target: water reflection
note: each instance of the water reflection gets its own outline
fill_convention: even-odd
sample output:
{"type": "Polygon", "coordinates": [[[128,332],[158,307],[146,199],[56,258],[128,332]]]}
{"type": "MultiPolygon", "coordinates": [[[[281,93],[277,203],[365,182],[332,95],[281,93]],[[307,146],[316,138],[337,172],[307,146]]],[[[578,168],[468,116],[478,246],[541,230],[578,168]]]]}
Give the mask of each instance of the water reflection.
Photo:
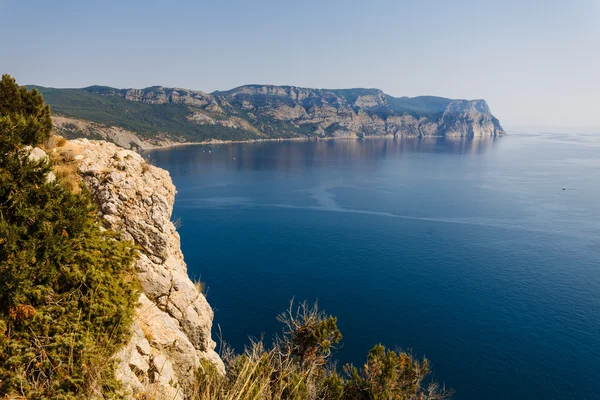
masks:
{"type": "Polygon", "coordinates": [[[317,141],[291,141],[194,145],[155,150],[145,153],[161,165],[170,165],[174,173],[181,167],[186,169],[186,173],[218,167],[226,165],[233,170],[267,170],[290,171],[307,168],[326,166],[344,166],[376,164],[388,158],[401,157],[403,153],[427,153],[468,154],[482,154],[495,145],[502,138],[445,138],[441,137],[421,138],[402,137],[394,139],[360,139],[317,141]]]}

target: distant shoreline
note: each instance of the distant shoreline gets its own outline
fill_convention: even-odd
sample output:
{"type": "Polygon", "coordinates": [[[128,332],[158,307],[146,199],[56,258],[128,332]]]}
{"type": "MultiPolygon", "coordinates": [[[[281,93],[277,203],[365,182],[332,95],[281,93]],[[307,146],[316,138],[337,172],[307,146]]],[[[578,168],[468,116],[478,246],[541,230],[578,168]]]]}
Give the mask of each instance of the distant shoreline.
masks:
{"type": "Polygon", "coordinates": [[[142,149],[142,152],[186,146],[223,144],[246,143],[277,142],[298,141],[298,142],[321,141],[346,140],[368,140],[391,139],[400,139],[404,138],[417,139],[442,138],[453,140],[495,138],[507,136],[506,134],[491,136],[451,136],[437,135],[419,136],[399,135],[401,136],[389,135],[368,136],[360,137],[316,137],[312,138],[306,137],[278,138],[251,139],[243,140],[214,140],[198,142],[178,142],[162,145],[149,145],[152,147],[142,149]]]}

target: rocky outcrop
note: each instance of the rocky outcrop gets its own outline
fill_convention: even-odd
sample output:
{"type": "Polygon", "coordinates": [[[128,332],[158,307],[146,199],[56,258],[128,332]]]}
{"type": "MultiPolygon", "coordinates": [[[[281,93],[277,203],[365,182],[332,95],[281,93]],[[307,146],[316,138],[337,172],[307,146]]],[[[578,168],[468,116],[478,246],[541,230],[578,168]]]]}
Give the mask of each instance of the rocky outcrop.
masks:
{"type": "Polygon", "coordinates": [[[446,108],[439,124],[438,131],[444,132],[445,136],[450,137],[461,137],[465,136],[469,137],[496,136],[504,133],[497,119],[492,115],[487,103],[483,100],[475,100],[471,101],[463,100],[454,100],[446,108]]]}
{"type": "Polygon", "coordinates": [[[195,372],[200,365],[200,359],[206,359],[213,363],[219,370],[223,371],[223,363],[215,352],[215,343],[211,338],[213,312],[203,295],[190,280],[180,247],[180,238],[170,219],[175,196],[175,189],[168,172],[148,164],[140,155],[133,151],[120,148],[109,142],[82,140],[71,141],[82,156],[78,168],[81,176],[98,206],[105,227],[121,232],[124,237],[139,245],[139,257],[135,267],[142,290],[136,310],[131,339],[117,356],[119,363],[116,375],[124,382],[129,398],[140,398],[150,395],[158,399],[186,399],[190,393],[195,372]]]}
{"type": "MultiPolygon", "coordinates": [[[[24,157],[26,157],[29,162],[35,162],[33,163],[42,162],[49,162],[49,157],[45,151],[38,147],[25,146],[22,150],[24,157]]],[[[46,174],[46,182],[51,183],[56,180],[56,176],[52,170],[46,174]]]]}

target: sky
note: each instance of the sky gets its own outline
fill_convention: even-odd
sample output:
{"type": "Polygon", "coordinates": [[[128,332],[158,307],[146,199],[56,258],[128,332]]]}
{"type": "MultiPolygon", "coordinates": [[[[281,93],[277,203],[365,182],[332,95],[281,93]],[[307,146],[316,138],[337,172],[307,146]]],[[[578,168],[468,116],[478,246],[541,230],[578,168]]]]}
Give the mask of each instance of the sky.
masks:
{"type": "Polygon", "coordinates": [[[506,130],[529,132],[577,132],[600,133],[600,0],[498,0],[368,0],[306,0],[302,1],[268,0],[155,1],[151,0],[55,1],[0,0],[0,72],[12,74],[19,83],[56,87],[83,87],[96,84],[124,88],[139,88],[157,85],[186,88],[210,92],[253,83],[325,88],[376,87],[393,96],[433,95],[469,99],[484,98],[506,130]]]}

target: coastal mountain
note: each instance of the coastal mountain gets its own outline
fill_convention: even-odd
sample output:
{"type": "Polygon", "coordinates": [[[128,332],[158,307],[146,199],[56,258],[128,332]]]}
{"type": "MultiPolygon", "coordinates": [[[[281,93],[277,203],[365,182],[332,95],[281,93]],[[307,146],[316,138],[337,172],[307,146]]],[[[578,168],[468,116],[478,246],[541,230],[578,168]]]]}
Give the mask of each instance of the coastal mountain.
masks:
{"type": "Polygon", "coordinates": [[[128,148],[145,148],[176,143],[297,138],[337,138],[419,136],[471,137],[501,135],[505,133],[498,120],[492,114],[485,100],[455,100],[433,96],[407,97],[393,97],[377,89],[313,89],[290,86],[246,85],[231,90],[209,93],[185,89],[155,86],[143,89],[118,89],[102,86],[95,86],[79,89],[56,89],[36,86],[52,109],[56,132],[69,138],[80,137],[109,140],[128,148]]]}

